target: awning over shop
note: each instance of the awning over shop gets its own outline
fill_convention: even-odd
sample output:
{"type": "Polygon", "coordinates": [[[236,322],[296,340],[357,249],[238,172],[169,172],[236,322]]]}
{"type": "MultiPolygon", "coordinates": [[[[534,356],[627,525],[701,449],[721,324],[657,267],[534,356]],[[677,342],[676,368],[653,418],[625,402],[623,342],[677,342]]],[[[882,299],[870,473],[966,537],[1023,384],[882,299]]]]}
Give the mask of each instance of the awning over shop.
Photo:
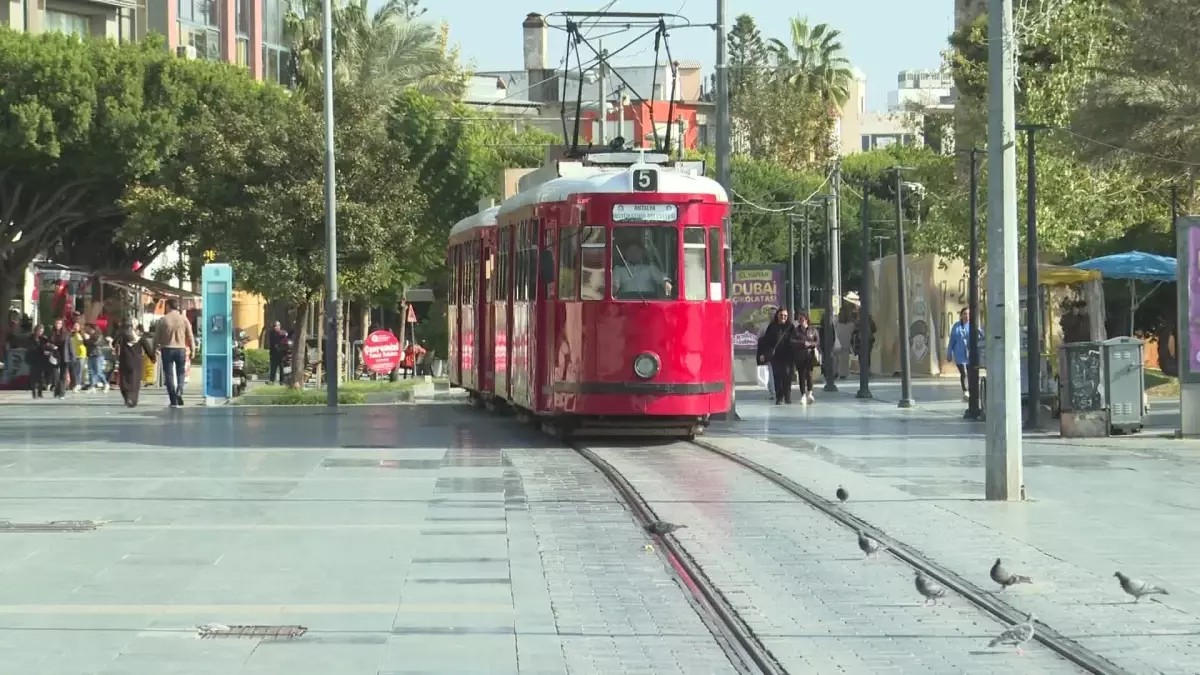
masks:
{"type": "Polygon", "coordinates": [[[201,305],[201,296],[197,293],[176,287],[166,283],[144,277],[134,271],[116,270],[105,270],[94,275],[103,283],[137,294],[144,294],[160,298],[178,298],[181,302],[181,309],[199,309],[201,305]]]}

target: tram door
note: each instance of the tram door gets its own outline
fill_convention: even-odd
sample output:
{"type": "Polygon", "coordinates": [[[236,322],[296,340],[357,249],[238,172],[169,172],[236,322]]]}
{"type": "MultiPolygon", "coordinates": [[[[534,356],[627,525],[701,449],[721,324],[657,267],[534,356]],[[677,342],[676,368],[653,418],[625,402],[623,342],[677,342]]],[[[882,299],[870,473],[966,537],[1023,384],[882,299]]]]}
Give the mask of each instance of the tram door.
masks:
{"type": "Polygon", "coordinates": [[[538,379],[538,395],[544,408],[549,408],[552,403],[552,395],[555,376],[557,308],[556,275],[557,266],[555,238],[558,223],[541,219],[543,227],[539,256],[539,285],[542,290],[544,301],[540,303],[543,339],[539,351],[542,361],[537,365],[540,372],[538,379]],[[553,264],[546,263],[553,260],[553,264]]]}
{"type": "Polygon", "coordinates": [[[477,337],[476,341],[478,353],[477,359],[479,378],[479,390],[485,392],[494,392],[494,374],[495,370],[494,353],[495,320],[493,303],[495,288],[495,241],[489,238],[482,241],[483,276],[481,282],[481,292],[482,300],[479,304],[479,327],[476,333],[477,337]]]}

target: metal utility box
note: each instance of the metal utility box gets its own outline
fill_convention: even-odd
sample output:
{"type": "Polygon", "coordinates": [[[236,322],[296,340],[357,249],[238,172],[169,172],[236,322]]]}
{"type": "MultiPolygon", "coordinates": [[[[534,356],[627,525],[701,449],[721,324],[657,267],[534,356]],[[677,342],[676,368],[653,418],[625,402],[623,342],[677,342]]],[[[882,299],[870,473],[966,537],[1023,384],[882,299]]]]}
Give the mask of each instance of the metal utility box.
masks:
{"type": "Polygon", "coordinates": [[[1109,434],[1110,425],[1103,394],[1103,376],[1102,343],[1090,341],[1061,344],[1058,350],[1058,396],[1061,407],[1060,434],[1064,437],[1103,437],[1109,434]]]}
{"type": "Polygon", "coordinates": [[[1144,387],[1143,340],[1131,337],[1118,337],[1102,342],[1102,351],[1104,370],[1104,397],[1107,403],[1109,428],[1112,433],[1128,433],[1140,431],[1143,427],[1145,411],[1144,387]]]}

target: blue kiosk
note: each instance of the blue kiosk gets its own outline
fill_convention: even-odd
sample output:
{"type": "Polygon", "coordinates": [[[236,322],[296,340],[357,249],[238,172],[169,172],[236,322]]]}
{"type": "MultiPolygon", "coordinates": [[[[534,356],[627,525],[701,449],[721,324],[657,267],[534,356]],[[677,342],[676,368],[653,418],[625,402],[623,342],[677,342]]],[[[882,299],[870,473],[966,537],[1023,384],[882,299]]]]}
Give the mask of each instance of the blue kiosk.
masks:
{"type": "Polygon", "coordinates": [[[232,396],[233,307],[232,302],[233,288],[232,269],[229,264],[211,263],[203,266],[202,273],[203,299],[203,328],[201,332],[203,353],[203,387],[206,405],[219,405],[227,402],[232,396]]]}

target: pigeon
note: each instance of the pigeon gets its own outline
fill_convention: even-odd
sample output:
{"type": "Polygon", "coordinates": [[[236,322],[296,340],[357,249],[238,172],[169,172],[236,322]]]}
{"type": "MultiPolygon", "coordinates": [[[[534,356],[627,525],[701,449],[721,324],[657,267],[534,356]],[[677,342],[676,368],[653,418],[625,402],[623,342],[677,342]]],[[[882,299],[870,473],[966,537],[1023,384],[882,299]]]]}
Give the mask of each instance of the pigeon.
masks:
{"type": "Polygon", "coordinates": [[[1010,645],[1015,646],[1018,654],[1024,654],[1021,646],[1033,639],[1035,632],[1034,622],[1036,617],[1031,612],[1025,622],[1011,626],[989,642],[988,647],[991,648],[1000,645],[1010,645]]]}
{"type": "Polygon", "coordinates": [[[1022,583],[1030,584],[1032,581],[1030,577],[1011,573],[1002,566],[1001,558],[997,558],[990,570],[990,576],[992,580],[1001,586],[1001,590],[1014,585],[1022,583]]]}
{"type": "Polygon", "coordinates": [[[884,549],[880,542],[866,535],[863,531],[859,530],[857,534],[859,548],[869,558],[884,549]]]}
{"type": "Polygon", "coordinates": [[[663,521],[655,521],[645,526],[645,530],[651,534],[660,535],[665,535],[670,533],[679,529],[684,529],[688,527],[687,525],[679,525],[663,521]]]}
{"type": "Polygon", "coordinates": [[[1113,575],[1119,579],[1121,587],[1125,592],[1135,598],[1134,603],[1139,601],[1141,597],[1149,595],[1169,595],[1166,590],[1138,579],[1131,578],[1118,571],[1113,575]]]}
{"type": "Polygon", "coordinates": [[[925,604],[937,604],[937,599],[946,595],[946,589],[932,580],[925,576],[922,572],[918,570],[915,576],[915,585],[917,590],[925,599],[925,604]]]}
{"type": "Polygon", "coordinates": [[[843,487],[839,486],[836,491],[836,496],[839,501],[843,503],[847,501],[849,497],[848,491],[843,487]]]}

